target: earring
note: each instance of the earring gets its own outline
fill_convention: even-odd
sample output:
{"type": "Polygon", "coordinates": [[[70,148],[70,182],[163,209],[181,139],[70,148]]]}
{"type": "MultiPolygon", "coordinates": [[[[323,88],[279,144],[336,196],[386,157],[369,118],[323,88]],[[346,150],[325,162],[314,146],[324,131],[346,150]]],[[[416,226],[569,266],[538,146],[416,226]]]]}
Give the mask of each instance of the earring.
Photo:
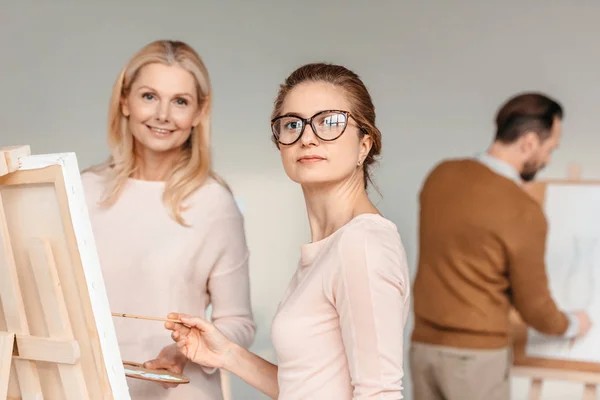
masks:
{"type": "Polygon", "coordinates": [[[361,160],[358,160],[357,165],[359,168],[361,166],[362,162],[361,160]]]}

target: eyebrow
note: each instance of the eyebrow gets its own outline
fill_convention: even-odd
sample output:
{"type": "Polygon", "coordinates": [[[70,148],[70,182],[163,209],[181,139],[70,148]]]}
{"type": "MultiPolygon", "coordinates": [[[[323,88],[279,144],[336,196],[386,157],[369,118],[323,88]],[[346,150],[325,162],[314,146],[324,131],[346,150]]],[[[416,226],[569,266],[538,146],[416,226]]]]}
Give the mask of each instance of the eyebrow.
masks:
{"type": "MultiPolygon", "coordinates": [[[[190,97],[188,98],[193,99],[195,98],[192,94],[185,92],[183,93],[177,93],[172,96],[177,97],[190,97]]],[[[144,90],[148,90],[153,92],[157,92],[158,91],[153,88],[145,85],[138,88],[138,91],[144,90]]]]}
{"type": "Polygon", "coordinates": [[[282,114],[279,116],[286,117],[291,116],[298,117],[302,117],[298,114],[300,113],[291,112],[287,112],[287,113],[282,114]]]}

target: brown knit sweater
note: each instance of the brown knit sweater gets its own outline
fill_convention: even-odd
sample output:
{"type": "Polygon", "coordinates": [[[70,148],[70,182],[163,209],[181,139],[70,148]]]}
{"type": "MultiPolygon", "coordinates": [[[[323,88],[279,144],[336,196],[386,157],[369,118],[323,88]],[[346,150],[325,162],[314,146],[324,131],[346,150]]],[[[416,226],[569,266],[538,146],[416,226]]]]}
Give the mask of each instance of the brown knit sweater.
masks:
{"type": "Polygon", "coordinates": [[[557,307],[549,292],[544,260],[547,224],[542,208],[521,188],[509,179],[497,174],[474,159],[444,161],[432,171],[424,183],[420,196],[420,249],[418,269],[414,284],[415,327],[412,336],[414,342],[473,349],[488,349],[504,347],[509,344],[509,309],[511,302],[527,324],[545,334],[563,334],[568,326],[568,319],[557,307]]]}

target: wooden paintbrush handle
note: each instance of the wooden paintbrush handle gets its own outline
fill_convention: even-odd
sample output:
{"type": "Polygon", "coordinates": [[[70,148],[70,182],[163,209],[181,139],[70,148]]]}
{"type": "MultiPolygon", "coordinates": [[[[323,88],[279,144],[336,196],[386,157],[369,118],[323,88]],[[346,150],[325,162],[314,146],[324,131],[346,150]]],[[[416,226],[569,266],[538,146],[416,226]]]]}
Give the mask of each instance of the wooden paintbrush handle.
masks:
{"type": "Polygon", "coordinates": [[[117,313],[113,312],[111,316],[118,317],[136,319],[150,320],[166,322],[172,322],[181,324],[182,323],[180,320],[163,318],[158,317],[144,316],[129,314],[121,313],[117,313]]]}

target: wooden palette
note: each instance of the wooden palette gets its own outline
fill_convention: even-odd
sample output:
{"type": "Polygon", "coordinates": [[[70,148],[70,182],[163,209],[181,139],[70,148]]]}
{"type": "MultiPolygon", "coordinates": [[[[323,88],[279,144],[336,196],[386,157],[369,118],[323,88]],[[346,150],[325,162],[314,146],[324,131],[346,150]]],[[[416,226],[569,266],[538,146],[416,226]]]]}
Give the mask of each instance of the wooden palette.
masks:
{"type": "Polygon", "coordinates": [[[163,383],[182,384],[186,384],[190,382],[189,379],[180,374],[173,373],[165,369],[159,369],[155,370],[144,368],[141,364],[124,360],[123,364],[125,371],[127,377],[163,383]]]}

